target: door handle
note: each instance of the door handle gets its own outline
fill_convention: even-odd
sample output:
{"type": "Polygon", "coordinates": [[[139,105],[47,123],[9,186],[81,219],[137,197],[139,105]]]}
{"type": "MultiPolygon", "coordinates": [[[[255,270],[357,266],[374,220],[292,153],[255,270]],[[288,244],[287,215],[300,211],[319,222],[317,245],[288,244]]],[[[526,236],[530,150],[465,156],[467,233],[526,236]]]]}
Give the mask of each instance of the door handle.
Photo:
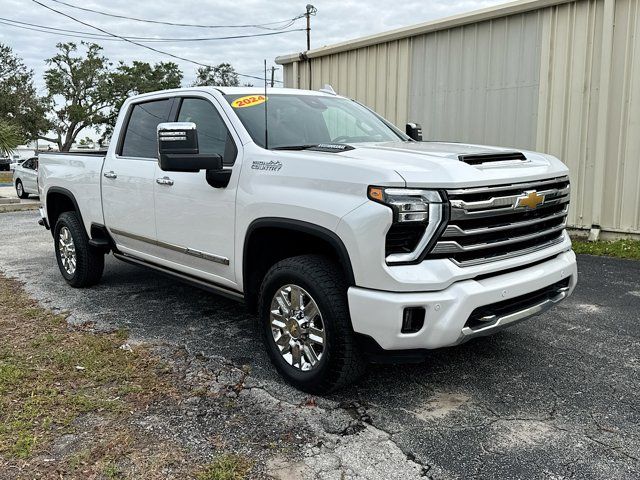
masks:
{"type": "Polygon", "coordinates": [[[117,174],[115,172],[111,171],[103,173],[103,176],[110,179],[115,179],[117,178],[117,174]]]}
{"type": "Polygon", "coordinates": [[[158,178],[156,179],[156,183],[160,185],[172,186],[174,183],[174,181],[168,177],[164,176],[166,177],[158,178]]]}

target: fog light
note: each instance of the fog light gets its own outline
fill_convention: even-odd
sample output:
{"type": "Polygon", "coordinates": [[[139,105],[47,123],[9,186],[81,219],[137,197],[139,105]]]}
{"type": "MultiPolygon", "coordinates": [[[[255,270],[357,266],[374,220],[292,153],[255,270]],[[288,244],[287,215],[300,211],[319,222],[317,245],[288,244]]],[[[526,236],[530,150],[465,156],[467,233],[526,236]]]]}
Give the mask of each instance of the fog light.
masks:
{"type": "Polygon", "coordinates": [[[406,334],[419,332],[424,326],[425,314],[425,309],[422,307],[410,307],[404,309],[401,333],[406,334]]]}

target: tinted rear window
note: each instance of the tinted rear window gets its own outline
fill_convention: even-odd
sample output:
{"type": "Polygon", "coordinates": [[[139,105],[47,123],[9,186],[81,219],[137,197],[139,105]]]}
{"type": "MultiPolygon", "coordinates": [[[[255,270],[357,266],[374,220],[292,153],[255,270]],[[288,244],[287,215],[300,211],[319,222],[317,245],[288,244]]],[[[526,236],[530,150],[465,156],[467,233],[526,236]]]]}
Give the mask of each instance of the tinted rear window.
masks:
{"type": "Polygon", "coordinates": [[[128,123],[123,144],[121,156],[129,157],[157,158],[157,152],[158,148],[157,139],[157,128],[158,124],[168,121],[172,99],[164,99],[134,105],[128,123]]]}

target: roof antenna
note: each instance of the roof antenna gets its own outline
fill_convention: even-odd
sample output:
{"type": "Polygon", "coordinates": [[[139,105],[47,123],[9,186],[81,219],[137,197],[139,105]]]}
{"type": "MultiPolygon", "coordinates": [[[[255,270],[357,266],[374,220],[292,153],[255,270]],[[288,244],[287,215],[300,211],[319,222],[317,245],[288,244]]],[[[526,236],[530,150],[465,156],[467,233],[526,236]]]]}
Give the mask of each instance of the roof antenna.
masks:
{"type": "Polygon", "coordinates": [[[265,99],[264,103],[265,125],[265,149],[269,150],[268,137],[268,110],[267,103],[268,105],[267,98],[267,63],[265,58],[264,60],[264,99],[265,99]]]}

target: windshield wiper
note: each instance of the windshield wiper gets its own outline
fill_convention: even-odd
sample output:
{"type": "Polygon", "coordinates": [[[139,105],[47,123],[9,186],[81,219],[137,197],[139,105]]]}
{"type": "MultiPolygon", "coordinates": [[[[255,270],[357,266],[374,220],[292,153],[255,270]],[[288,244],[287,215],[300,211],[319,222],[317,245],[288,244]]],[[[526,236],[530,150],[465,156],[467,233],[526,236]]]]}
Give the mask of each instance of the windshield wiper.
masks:
{"type": "Polygon", "coordinates": [[[317,144],[311,144],[307,145],[295,145],[285,146],[275,147],[271,149],[273,150],[304,150],[316,147],[319,145],[317,144]]]}

